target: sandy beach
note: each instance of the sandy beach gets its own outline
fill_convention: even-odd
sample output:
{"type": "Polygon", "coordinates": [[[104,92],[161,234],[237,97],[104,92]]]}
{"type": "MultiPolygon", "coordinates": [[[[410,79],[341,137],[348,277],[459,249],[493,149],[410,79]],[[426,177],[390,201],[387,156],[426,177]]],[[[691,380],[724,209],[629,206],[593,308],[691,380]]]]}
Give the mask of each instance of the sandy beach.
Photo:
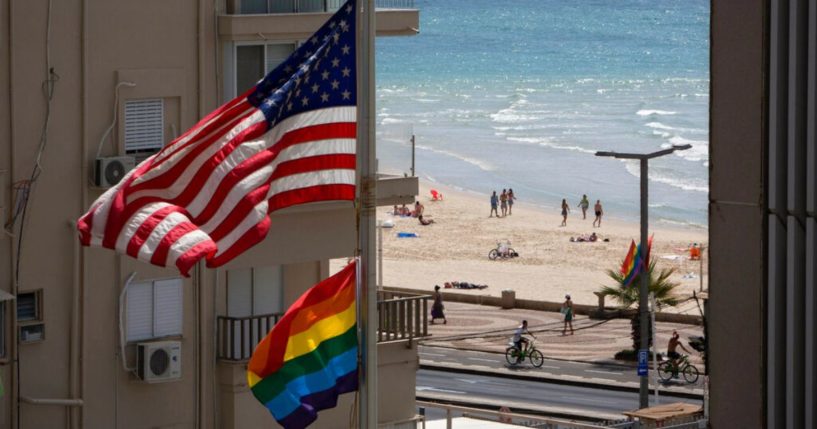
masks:
{"type": "MultiPolygon", "coordinates": [[[[549,209],[526,204],[523,195],[517,195],[512,215],[501,218],[489,218],[489,192],[479,195],[421,181],[419,199],[425,206],[426,217],[436,220],[434,224],[422,227],[416,218],[391,216],[392,207],[378,207],[378,220],[393,220],[395,227],[383,230],[383,281],[386,286],[409,288],[427,292],[447,281],[461,281],[489,285],[486,289],[472,289],[469,293],[500,296],[503,289],[513,289],[519,298],[561,302],[568,293],[577,304],[595,304],[599,301],[594,294],[601,286],[614,284],[604,270],[619,268],[631,241],[639,238],[639,224],[615,219],[614,214],[605,213],[602,228],[593,228],[592,203],[586,220],[582,220],[581,210],[577,207],[578,201],[569,201],[571,210],[566,227],[560,227],[561,217],[558,208],[549,209]],[[489,260],[488,253],[502,239],[508,239],[520,257],[508,259],[489,260]],[[569,238],[596,232],[601,240],[594,243],[571,242],[569,238]],[[429,191],[433,187],[444,195],[443,201],[433,201],[429,191]],[[398,232],[417,233],[418,238],[398,238],[398,232]]],[[[680,283],[678,293],[686,298],[700,287],[700,262],[688,260],[686,249],[693,242],[707,244],[708,234],[705,229],[671,228],[651,225],[650,232],[654,234],[653,257],[657,259],[658,267],[674,267],[678,270],[672,279],[680,283]]],[[[688,301],[673,311],[697,314],[696,302],[688,301]]],[[[708,288],[704,261],[704,288],[708,288]]]]}

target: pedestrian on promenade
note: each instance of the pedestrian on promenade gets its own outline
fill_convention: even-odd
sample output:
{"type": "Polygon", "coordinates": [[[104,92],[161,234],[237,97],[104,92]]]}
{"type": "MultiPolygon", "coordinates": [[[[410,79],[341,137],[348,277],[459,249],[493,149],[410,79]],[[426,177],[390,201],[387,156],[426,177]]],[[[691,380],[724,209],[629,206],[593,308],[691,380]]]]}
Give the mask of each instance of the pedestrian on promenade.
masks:
{"type": "Polygon", "coordinates": [[[561,214],[563,218],[563,220],[560,226],[566,226],[567,216],[570,210],[569,206],[565,199],[562,200],[561,209],[561,214]]]}
{"type": "Polygon", "coordinates": [[[595,219],[592,226],[596,227],[596,226],[600,227],[601,225],[602,218],[603,214],[603,210],[602,205],[598,199],[594,207],[595,215],[595,219]]]}
{"type": "Polygon", "coordinates": [[[442,297],[439,285],[435,285],[434,300],[431,310],[431,324],[435,324],[435,319],[442,318],[444,324],[448,324],[444,314],[444,306],[442,301],[442,297]]]}
{"type": "Polygon", "coordinates": [[[495,190],[493,192],[490,199],[491,207],[491,211],[489,217],[493,217],[494,213],[499,218],[499,214],[497,210],[498,208],[498,197],[495,190]]]}
{"type": "Polygon", "coordinates": [[[583,220],[586,219],[586,212],[589,207],[589,201],[586,194],[583,194],[582,198],[579,204],[578,205],[581,209],[582,210],[583,220]]]}
{"type": "Polygon", "coordinates": [[[562,305],[561,312],[564,316],[564,323],[562,335],[566,335],[566,331],[569,325],[570,331],[570,335],[574,335],[574,330],[572,325],[573,313],[573,304],[569,294],[565,296],[565,301],[562,305]]]}
{"type": "Polygon", "coordinates": [[[508,215],[512,215],[512,207],[514,203],[515,197],[513,190],[509,188],[507,196],[508,196],[508,215]]]}

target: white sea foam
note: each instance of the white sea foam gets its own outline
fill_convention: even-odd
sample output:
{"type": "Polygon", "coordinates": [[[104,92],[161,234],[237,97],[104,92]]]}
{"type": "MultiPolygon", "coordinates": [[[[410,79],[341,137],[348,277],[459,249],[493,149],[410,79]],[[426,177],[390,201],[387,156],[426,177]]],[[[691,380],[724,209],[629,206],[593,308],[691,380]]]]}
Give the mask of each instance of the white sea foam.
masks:
{"type": "Polygon", "coordinates": [[[640,116],[663,115],[674,115],[678,113],[674,111],[657,110],[651,109],[650,109],[643,109],[636,112],[636,114],[640,116]]]}
{"type": "Polygon", "coordinates": [[[708,161],[709,153],[709,146],[708,141],[694,140],[687,139],[679,136],[670,137],[668,144],[662,145],[665,148],[671,147],[671,145],[678,145],[689,144],[692,146],[690,149],[682,151],[676,151],[675,154],[689,161],[708,161]]]}
{"type": "Polygon", "coordinates": [[[433,99],[419,98],[415,98],[414,101],[422,103],[437,103],[441,101],[438,99],[433,99]]]}
{"type": "Polygon", "coordinates": [[[407,123],[407,121],[405,120],[395,118],[391,117],[384,117],[386,118],[382,119],[381,124],[386,125],[392,124],[407,123]]]}
{"type": "Polygon", "coordinates": [[[416,148],[451,157],[455,158],[462,161],[473,165],[479,168],[484,171],[493,171],[497,168],[487,162],[483,160],[465,156],[446,150],[433,148],[429,146],[423,145],[416,145],[416,148]]]}
{"type": "MultiPolygon", "coordinates": [[[[669,185],[673,187],[688,191],[703,192],[708,192],[708,186],[700,182],[693,179],[683,180],[667,176],[655,171],[650,171],[649,176],[650,181],[669,185]]],[[[640,167],[639,163],[622,160],[628,173],[635,177],[640,177],[640,167]]]]}
{"type": "Polygon", "coordinates": [[[668,130],[673,130],[676,128],[661,123],[659,122],[650,122],[644,125],[651,128],[659,129],[668,130]]]}
{"type": "Polygon", "coordinates": [[[521,143],[534,144],[552,149],[572,151],[590,154],[595,154],[597,151],[573,145],[565,145],[556,143],[549,138],[545,137],[508,137],[507,140],[521,143]]]}

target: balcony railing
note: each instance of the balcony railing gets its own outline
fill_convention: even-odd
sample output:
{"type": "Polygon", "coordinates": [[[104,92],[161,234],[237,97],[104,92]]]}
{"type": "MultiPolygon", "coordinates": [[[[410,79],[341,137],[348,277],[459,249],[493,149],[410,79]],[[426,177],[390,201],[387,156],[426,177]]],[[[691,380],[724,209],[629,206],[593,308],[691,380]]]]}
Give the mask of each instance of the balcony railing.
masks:
{"type": "Polygon", "coordinates": [[[255,347],[267,334],[272,327],[284,315],[279,313],[245,317],[232,317],[218,316],[218,358],[233,361],[245,361],[249,359],[255,347]]]}
{"type": "Polygon", "coordinates": [[[428,295],[410,295],[387,292],[378,292],[379,297],[377,305],[378,311],[378,342],[413,339],[428,336],[428,300],[432,297],[428,295]]]}
{"type": "MultiPolygon", "coordinates": [[[[428,336],[428,301],[431,297],[427,295],[415,295],[387,292],[378,292],[378,331],[377,338],[378,342],[382,342],[413,339],[428,336]]],[[[242,317],[233,317],[219,316],[217,326],[217,338],[218,358],[222,360],[240,362],[249,360],[255,347],[266,335],[272,327],[280,318],[283,314],[267,314],[258,316],[242,317]]]]}
{"type": "MultiPolygon", "coordinates": [[[[345,0],[237,0],[235,9],[237,14],[270,14],[293,13],[306,13],[333,12],[339,9],[345,2],[345,0]]],[[[415,9],[414,0],[375,0],[375,5],[377,9],[415,9]]]]}

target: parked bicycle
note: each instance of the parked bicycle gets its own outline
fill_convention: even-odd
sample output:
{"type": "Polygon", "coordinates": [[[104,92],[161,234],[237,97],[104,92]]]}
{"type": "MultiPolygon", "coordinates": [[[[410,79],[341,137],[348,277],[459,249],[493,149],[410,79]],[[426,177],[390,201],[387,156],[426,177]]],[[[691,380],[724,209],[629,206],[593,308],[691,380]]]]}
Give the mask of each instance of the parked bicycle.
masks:
{"type": "Polygon", "coordinates": [[[488,254],[490,260],[495,260],[498,258],[504,259],[518,256],[514,249],[510,247],[510,240],[504,240],[497,243],[497,247],[489,251],[489,256],[488,254]]]}
{"type": "Polygon", "coordinates": [[[509,344],[511,346],[507,348],[505,354],[507,362],[511,365],[521,364],[525,358],[528,358],[533,366],[537,368],[541,367],[544,362],[544,357],[542,353],[535,348],[535,340],[532,338],[528,338],[527,344],[523,346],[522,350],[516,347],[512,340],[509,344]]]}
{"type": "Polygon", "coordinates": [[[699,372],[697,368],[689,362],[689,358],[686,354],[679,357],[674,364],[672,359],[661,362],[658,366],[658,376],[664,381],[668,381],[673,378],[678,378],[679,373],[683,375],[684,380],[691,384],[696,382],[699,377],[699,372]]]}

